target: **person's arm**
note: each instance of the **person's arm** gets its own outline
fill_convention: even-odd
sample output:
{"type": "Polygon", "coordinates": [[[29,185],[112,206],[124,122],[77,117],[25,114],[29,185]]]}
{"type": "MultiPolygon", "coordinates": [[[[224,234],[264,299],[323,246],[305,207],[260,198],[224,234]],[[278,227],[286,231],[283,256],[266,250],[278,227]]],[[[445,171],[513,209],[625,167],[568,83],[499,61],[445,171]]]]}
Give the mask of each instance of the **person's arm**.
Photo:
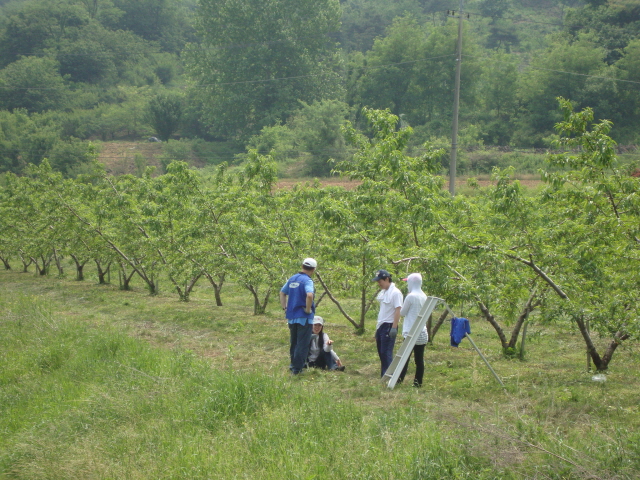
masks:
{"type": "Polygon", "coordinates": [[[411,299],[413,297],[408,296],[405,300],[401,308],[400,315],[403,317],[407,316],[410,310],[412,304],[411,299]]]}
{"type": "Polygon", "coordinates": [[[286,310],[287,306],[287,296],[284,292],[280,291],[279,293],[281,306],[283,309],[284,310],[286,310]]]}
{"type": "Polygon", "coordinates": [[[398,327],[400,316],[401,307],[396,307],[394,313],[394,317],[392,327],[397,329],[398,327]]]}
{"type": "Polygon", "coordinates": [[[341,360],[340,359],[334,350],[331,350],[331,354],[333,358],[333,359],[338,367],[342,366],[341,360]]]}
{"type": "Polygon", "coordinates": [[[309,314],[311,313],[312,303],[313,305],[314,294],[311,292],[307,292],[306,298],[305,313],[309,314]]]}
{"type": "Polygon", "coordinates": [[[333,351],[333,347],[332,346],[333,342],[326,333],[323,333],[323,349],[325,352],[329,352],[333,351]]]}

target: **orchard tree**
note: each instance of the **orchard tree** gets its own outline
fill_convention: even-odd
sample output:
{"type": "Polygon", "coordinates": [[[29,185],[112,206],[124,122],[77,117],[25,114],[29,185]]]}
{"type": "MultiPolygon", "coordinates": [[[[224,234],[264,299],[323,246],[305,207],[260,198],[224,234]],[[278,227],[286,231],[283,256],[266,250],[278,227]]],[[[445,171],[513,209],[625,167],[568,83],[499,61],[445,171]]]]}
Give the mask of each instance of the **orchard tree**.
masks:
{"type": "Polygon", "coordinates": [[[363,115],[369,122],[372,139],[360,133],[348,121],[343,130],[347,142],[356,149],[354,156],[336,164],[335,172],[362,182],[353,193],[333,191],[319,202],[320,215],[330,238],[338,239],[326,243],[327,255],[339,268],[327,269],[326,279],[319,275],[324,288],[348,320],[361,332],[365,327],[365,317],[372,303],[371,291],[375,289],[371,281],[374,270],[390,266],[395,259],[407,257],[406,249],[419,248],[423,233],[432,221],[433,204],[440,202],[442,195],[442,179],[434,175],[439,169],[439,159],[442,153],[428,148],[422,157],[410,157],[404,152],[413,130],[409,127],[397,130],[399,119],[388,110],[383,111],[364,108],[363,115]],[[356,319],[349,315],[338,300],[340,278],[348,278],[349,290],[359,297],[359,313],[356,319]],[[339,249],[333,244],[337,240],[339,249]]]}
{"type": "Polygon", "coordinates": [[[231,257],[231,263],[239,276],[239,280],[251,294],[254,301],[254,314],[258,315],[264,313],[272,293],[277,292],[284,279],[283,258],[290,255],[285,244],[280,241],[278,233],[279,223],[276,212],[286,206],[282,205],[272,191],[277,177],[277,169],[272,157],[260,155],[254,150],[249,150],[248,160],[240,174],[240,185],[243,195],[234,208],[237,220],[233,224],[233,239],[229,246],[231,257]]]}
{"type": "Polygon", "coordinates": [[[154,206],[150,216],[146,222],[149,227],[145,229],[150,237],[156,239],[157,249],[159,255],[167,273],[178,294],[181,301],[188,301],[191,293],[197,281],[203,274],[203,270],[195,263],[186,261],[184,252],[190,248],[199,227],[193,220],[198,218],[199,200],[199,177],[195,171],[191,170],[185,162],[173,162],[168,165],[166,174],[152,180],[151,189],[148,196],[154,206]]]}
{"type": "Polygon", "coordinates": [[[612,124],[607,121],[593,122],[594,114],[590,108],[575,113],[569,100],[559,99],[565,119],[556,126],[560,136],[557,144],[569,153],[548,155],[551,165],[564,168],[559,173],[545,172],[543,177],[550,184],[546,195],[549,202],[562,209],[564,236],[557,239],[556,247],[567,260],[567,275],[572,279],[564,296],[559,295],[552,312],[574,321],[584,339],[589,356],[599,372],[607,369],[616,349],[626,340],[638,338],[640,331],[638,303],[640,235],[640,182],[620,165],[616,155],[615,142],[608,136],[612,124]],[[597,340],[605,341],[604,351],[598,351],[597,340]]]}
{"type": "Polygon", "coordinates": [[[370,210],[371,205],[367,197],[337,189],[323,192],[317,206],[320,217],[318,225],[321,237],[319,251],[325,265],[316,274],[319,282],[330,299],[358,333],[364,333],[366,328],[365,321],[379,290],[376,283],[371,281],[377,269],[388,267],[393,256],[392,245],[380,238],[378,228],[380,220],[378,209],[370,210]],[[357,308],[351,311],[348,299],[355,296],[358,300],[357,308]]]}
{"type": "Polygon", "coordinates": [[[562,259],[554,247],[554,235],[559,233],[553,226],[562,221],[559,215],[548,209],[542,209],[537,198],[527,196],[520,182],[511,180],[513,169],[502,170],[494,169],[492,178],[496,183],[479,191],[472,199],[457,197],[451,202],[438,220],[439,237],[434,238],[439,257],[445,259],[452,276],[450,283],[458,284],[461,291],[458,297],[467,304],[475,307],[483,318],[490,324],[497,334],[503,353],[510,356],[519,352],[518,340],[526,321],[534,310],[542,305],[551,287],[548,283],[558,272],[562,259]]]}
{"type": "Polygon", "coordinates": [[[110,248],[115,252],[117,262],[120,267],[120,287],[126,290],[130,289],[130,282],[133,275],[137,274],[144,282],[151,295],[159,292],[158,278],[162,268],[162,259],[158,247],[157,239],[150,235],[148,223],[155,221],[156,206],[148,194],[151,173],[147,171],[146,177],[141,179],[128,175],[113,177],[104,174],[95,180],[93,190],[95,201],[90,204],[90,208],[79,199],[66,202],[65,207],[88,229],[92,230],[110,248]]]}
{"type": "Polygon", "coordinates": [[[0,191],[0,260],[6,270],[11,270],[10,259],[15,256],[16,244],[16,232],[9,226],[14,222],[11,218],[13,211],[7,189],[3,188],[0,191]]]}
{"type": "Polygon", "coordinates": [[[10,217],[14,222],[10,227],[18,234],[19,252],[26,270],[25,258],[35,265],[37,274],[44,276],[48,274],[51,264],[55,259],[60,275],[62,274],[61,254],[60,250],[65,238],[65,232],[63,226],[63,219],[66,214],[63,209],[56,192],[63,187],[61,174],[52,171],[49,163],[46,159],[38,166],[30,165],[26,176],[18,177],[11,175],[7,176],[8,189],[13,213],[10,217]]]}

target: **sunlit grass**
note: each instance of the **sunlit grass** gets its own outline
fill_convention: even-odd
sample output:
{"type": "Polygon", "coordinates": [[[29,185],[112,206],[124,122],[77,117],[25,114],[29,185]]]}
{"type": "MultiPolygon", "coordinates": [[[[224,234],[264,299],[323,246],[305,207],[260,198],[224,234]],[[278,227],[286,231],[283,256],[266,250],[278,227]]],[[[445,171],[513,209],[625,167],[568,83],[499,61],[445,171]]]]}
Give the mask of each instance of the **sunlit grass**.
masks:
{"type": "Polygon", "coordinates": [[[503,359],[495,336],[485,323],[472,320],[472,335],[506,385],[506,391],[500,387],[470,345],[464,342],[456,349],[448,346],[448,332],[441,330],[425,353],[427,372],[422,390],[402,384],[390,392],[380,381],[373,332],[375,318],[367,320],[367,333],[358,336],[330,302],[320,304],[329,332],[348,370],[344,373],[310,371],[292,379],[287,372],[288,341],[286,324],[275,304],[264,316],[253,316],[250,296],[233,284],[224,288],[224,307],[216,307],[210,289],[202,282],[188,303],[181,303],[170,290],[152,298],[138,283],[132,292],[120,292],[116,286],[99,286],[90,279],[80,282],[2,271],[0,279],[0,478],[317,478],[330,475],[335,478],[636,478],[640,467],[639,351],[636,345],[623,346],[616,354],[605,383],[593,382],[585,367],[585,353],[579,337],[563,326],[530,325],[526,362],[503,359]]]}

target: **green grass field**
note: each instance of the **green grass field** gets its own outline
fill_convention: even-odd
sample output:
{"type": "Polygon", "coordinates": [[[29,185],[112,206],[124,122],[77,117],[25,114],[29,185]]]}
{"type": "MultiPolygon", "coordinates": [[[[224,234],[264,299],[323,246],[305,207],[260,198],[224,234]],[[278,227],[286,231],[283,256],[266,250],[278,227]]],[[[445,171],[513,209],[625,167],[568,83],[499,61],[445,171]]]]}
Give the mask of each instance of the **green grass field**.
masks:
{"type": "Polygon", "coordinates": [[[266,315],[253,316],[250,296],[235,285],[224,286],[222,307],[215,307],[212,288],[201,282],[188,303],[181,303],[171,290],[152,297],[135,281],[133,291],[120,291],[116,285],[98,285],[89,272],[85,282],[15,272],[0,271],[0,479],[167,479],[171,478],[234,479],[556,479],[632,479],[640,476],[640,347],[636,344],[623,345],[616,353],[605,382],[594,382],[586,367],[584,347],[578,334],[566,325],[529,325],[526,361],[503,359],[496,337],[487,323],[472,318],[472,336],[505,384],[504,392],[467,340],[457,349],[448,346],[448,331],[442,329],[425,352],[426,371],[423,389],[413,389],[408,381],[391,391],[378,379],[379,365],[373,336],[376,316],[370,317],[365,335],[357,335],[326,298],[318,308],[347,372],[311,372],[292,378],[288,373],[288,331],[277,302],[272,301],[266,315]]]}

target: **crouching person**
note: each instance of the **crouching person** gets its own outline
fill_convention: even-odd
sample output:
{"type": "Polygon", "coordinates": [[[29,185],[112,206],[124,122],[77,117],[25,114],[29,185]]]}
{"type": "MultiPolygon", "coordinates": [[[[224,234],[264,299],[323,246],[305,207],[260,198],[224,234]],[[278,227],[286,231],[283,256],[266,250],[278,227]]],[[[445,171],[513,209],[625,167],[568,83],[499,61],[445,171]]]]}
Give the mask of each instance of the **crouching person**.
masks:
{"type": "Polygon", "coordinates": [[[345,369],[336,353],[333,349],[333,342],[323,330],[324,321],[322,317],[314,315],[312,331],[312,335],[310,343],[309,354],[307,361],[308,367],[332,370],[344,371],[345,369]]]}

